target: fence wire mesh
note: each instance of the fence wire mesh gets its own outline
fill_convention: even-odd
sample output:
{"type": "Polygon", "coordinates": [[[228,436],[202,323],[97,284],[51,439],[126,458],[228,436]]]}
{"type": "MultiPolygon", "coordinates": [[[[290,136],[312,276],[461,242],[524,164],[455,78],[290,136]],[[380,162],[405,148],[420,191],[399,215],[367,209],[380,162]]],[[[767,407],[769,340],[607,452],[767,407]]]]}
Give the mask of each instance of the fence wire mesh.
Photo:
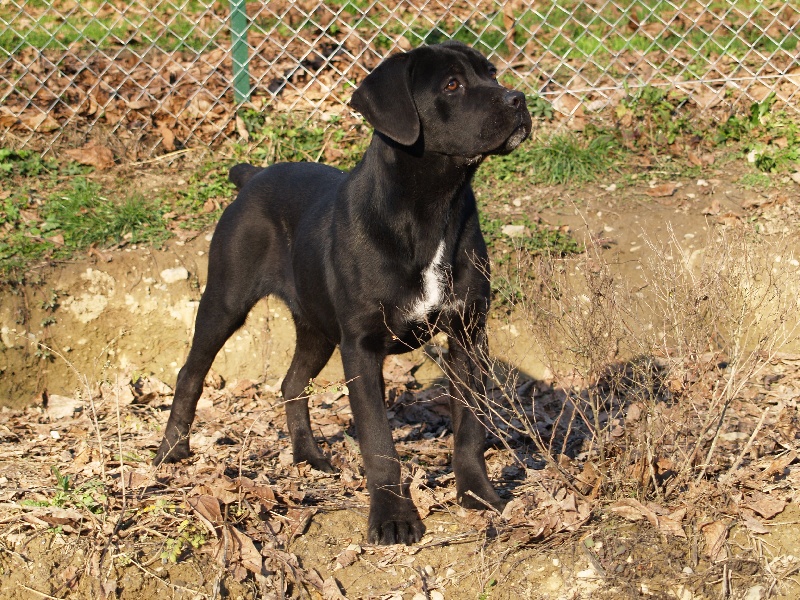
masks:
{"type": "Polygon", "coordinates": [[[557,113],[576,120],[606,108],[630,90],[650,85],[678,88],[700,109],[731,111],[773,93],[789,110],[798,111],[800,84],[800,7],[796,1],[762,3],[749,0],[560,0],[545,2],[538,0],[274,0],[260,2],[193,0],[102,1],[51,0],[4,0],[0,5],[0,128],[4,145],[25,146],[45,152],[67,145],[79,146],[93,136],[113,140],[116,149],[129,159],[146,158],[188,146],[211,145],[245,134],[234,87],[236,78],[255,110],[291,114],[294,123],[334,123],[354,117],[346,102],[353,87],[388,53],[449,39],[460,39],[491,56],[506,83],[550,100],[557,113]],[[234,73],[232,38],[245,42],[247,75],[234,73]],[[231,14],[244,5],[246,31],[231,30],[231,14]]]}

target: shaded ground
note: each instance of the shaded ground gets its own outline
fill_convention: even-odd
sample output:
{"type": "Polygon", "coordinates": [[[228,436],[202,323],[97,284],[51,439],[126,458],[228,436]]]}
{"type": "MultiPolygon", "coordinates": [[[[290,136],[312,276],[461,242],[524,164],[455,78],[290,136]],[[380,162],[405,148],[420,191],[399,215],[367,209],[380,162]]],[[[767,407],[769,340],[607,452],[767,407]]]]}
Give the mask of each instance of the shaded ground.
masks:
{"type": "MultiPolygon", "coordinates": [[[[491,325],[494,352],[522,372],[507,384],[570,450],[546,461],[528,437],[507,427],[487,453],[491,476],[511,503],[503,515],[461,510],[454,502],[449,416],[436,362],[422,352],[387,361],[388,409],[400,455],[428,529],[418,547],[372,547],[365,542],[367,496],[349,409],[336,356],[316,383],[311,419],[340,473],[330,477],[291,463],[282,406],[275,393],[291,354],[293,333],[284,308],[263,302],[221,353],[209,377],[192,438],[194,457],[188,464],[154,469],[148,465],[165,423],[175,375],[186,354],[196,304],[205,281],[205,258],[210,232],[160,249],[125,247],[42,271],[38,283],[23,290],[4,291],[0,308],[0,404],[0,598],[85,597],[118,598],[168,597],[479,598],[795,598],[797,593],[800,464],[796,464],[797,400],[800,395],[800,359],[796,342],[774,355],[728,406],[725,427],[717,432],[715,463],[694,484],[669,491],[681,450],[671,426],[682,416],[669,401],[647,415],[663,431],[665,453],[650,462],[657,489],[632,485],[639,462],[630,442],[646,432],[638,403],[625,401],[609,442],[611,459],[595,461],[579,421],[558,421],[565,397],[526,334],[525,316],[498,306],[491,325]]],[[[751,220],[771,234],[797,230],[798,188],[791,180],[756,189],[741,184],[737,165],[722,166],[690,179],[648,181],[617,176],[583,188],[543,187],[490,204],[489,212],[510,222],[522,214],[571,228],[612,265],[617,279],[636,280],[653,249],[646,242],[673,236],[690,255],[714,241],[720,229],[751,220]]],[[[711,395],[726,370],[718,365],[705,369],[690,385],[711,395]]],[[[795,275],[800,267],[789,253],[780,257],[795,275]]],[[[700,415],[705,409],[697,396],[691,406],[700,415]]],[[[680,435],[696,435],[688,424],[680,435]]]]}

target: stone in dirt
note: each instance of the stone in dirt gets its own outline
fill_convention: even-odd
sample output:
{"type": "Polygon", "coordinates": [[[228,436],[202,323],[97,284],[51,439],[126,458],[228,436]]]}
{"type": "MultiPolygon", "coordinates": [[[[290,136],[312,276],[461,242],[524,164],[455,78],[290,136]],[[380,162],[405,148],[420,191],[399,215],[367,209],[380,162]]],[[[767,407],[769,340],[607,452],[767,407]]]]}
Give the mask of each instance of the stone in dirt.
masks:
{"type": "Polygon", "coordinates": [[[169,284],[188,279],[189,277],[189,273],[185,267],[180,266],[163,270],[160,274],[161,278],[165,283],[169,284]]]}

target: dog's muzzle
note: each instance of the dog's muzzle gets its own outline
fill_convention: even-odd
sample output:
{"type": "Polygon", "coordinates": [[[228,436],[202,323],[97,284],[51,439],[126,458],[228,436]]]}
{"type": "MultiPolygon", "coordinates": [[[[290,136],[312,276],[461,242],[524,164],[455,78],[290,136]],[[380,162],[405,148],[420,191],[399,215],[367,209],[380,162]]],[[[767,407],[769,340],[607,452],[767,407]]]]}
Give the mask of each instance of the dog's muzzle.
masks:
{"type": "Polygon", "coordinates": [[[505,150],[509,152],[512,151],[520,145],[528,136],[530,132],[530,129],[524,125],[521,125],[515,129],[506,141],[505,146],[505,150]]]}
{"type": "Polygon", "coordinates": [[[530,115],[527,109],[525,97],[523,93],[515,90],[508,90],[503,98],[504,104],[516,112],[516,118],[517,126],[511,133],[504,143],[502,151],[505,153],[512,151],[520,145],[530,134],[532,125],[530,115]]]}

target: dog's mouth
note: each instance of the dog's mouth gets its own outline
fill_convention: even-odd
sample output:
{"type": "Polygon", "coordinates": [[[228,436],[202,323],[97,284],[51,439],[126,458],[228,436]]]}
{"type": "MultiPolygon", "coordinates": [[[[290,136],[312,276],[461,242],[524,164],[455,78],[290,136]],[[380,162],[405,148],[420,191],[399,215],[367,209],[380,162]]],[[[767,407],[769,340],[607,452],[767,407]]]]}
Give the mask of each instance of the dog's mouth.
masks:
{"type": "Polygon", "coordinates": [[[529,125],[523,122],[516,127],[502,145],[490,154],[508,154],[514,150],[529,136],[531,129],[529,125]]]}
{"type": "Polygon", "coordinates": [[[517,148],[528,136],[531,130],[523,124],[522,124],[516,128],[505,142],[505,149],[510,152],[517,148]]]}

